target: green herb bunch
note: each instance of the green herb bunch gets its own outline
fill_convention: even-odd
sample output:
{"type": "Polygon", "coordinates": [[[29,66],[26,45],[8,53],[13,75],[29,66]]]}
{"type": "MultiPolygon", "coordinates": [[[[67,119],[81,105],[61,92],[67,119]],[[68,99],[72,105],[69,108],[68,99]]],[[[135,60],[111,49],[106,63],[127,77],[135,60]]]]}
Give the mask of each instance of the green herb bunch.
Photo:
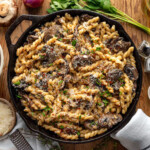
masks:
{"type": "Polygon", "coordinates": [[[49,12],[47,13],[53,13],[53,12],[65,9],[82,9],[94,11],[108,16],[112,19],[118,20],[129,23],[137,27],[138,27],[143,30],[149,34],[150,34],[150,28],[147,27],[141,24],[123,12],[116,8],[112,5],[110,0],[51,0],[50,5],[50,9],[46,10],[49,12]]]}

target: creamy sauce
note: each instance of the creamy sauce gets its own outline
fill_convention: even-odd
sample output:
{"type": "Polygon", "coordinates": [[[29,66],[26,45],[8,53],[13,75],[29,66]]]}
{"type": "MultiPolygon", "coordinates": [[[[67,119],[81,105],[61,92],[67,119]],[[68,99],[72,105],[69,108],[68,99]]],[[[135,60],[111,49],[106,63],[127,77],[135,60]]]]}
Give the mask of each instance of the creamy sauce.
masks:
{"type": "Polygon", "coordinates": [[[4,103],[5,102],[0,102],[0,136],[2,136],[9,132],[12,126],[12,122],[13,124],[15,117],[14,119],[13,113],[10,107],[8,107],[10,106],[4,103]]]}

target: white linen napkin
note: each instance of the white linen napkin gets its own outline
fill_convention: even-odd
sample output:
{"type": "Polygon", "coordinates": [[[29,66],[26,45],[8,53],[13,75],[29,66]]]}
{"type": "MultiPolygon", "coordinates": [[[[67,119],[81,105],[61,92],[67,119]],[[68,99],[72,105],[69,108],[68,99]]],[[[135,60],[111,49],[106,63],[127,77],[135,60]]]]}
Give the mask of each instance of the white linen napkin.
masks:
{"type": "MultiPolygon", "coordinates": [[[[34,150],[51,150],[52,147],[49,145],[44,145],[37,139],[37,135],[36,137],[34,132],[33,134],[27,127],[24,122],[18,114],[17,115],[17,123],[15,127],[10,134],[11,134],[18,129],[22,131],[20,132],[24,134],[23,135],[28,142],[31,146],[33,149],[34,150]]],[[[0,140],[0,150],[17,150],[17,149],[14,145],[9,138],[8,136],[6,139],[0,140]]],[[[53,147],[54,146],[58,146],[56,147],[60,148],[58,142],[52,142],[53,147]]]]}
{"type": "Polygon", "coordinates": [[[150,117],[149,117],[140,109],[138,109],[134,116],[132,118],[125,127],[124,127],[120,130],[113,134],[111,134],[111,137],[115,139],[120,141],[121,144],[129,150],[150,150],[150,117]]]}

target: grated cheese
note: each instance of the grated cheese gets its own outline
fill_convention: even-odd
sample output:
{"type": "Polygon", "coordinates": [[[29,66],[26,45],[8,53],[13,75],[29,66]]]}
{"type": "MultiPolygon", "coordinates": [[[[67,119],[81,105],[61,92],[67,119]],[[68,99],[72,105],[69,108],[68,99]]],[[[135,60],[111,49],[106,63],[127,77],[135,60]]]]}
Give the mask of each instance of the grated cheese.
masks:
{"type": "Polygon", "coordinates": [[[11,109],[8,105],[3,102],[0,102],[0,136],[2,136],[9,132],[12,126],[13,121],[14,123],[14,118],[13,113],[11,109]]]}

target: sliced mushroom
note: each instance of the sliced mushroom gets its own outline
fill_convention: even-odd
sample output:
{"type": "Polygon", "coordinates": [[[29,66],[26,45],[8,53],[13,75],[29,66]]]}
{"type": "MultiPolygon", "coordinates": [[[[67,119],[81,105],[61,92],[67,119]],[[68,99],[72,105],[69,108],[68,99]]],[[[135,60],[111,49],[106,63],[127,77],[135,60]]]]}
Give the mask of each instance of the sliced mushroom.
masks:
{"type": "Polygon", "coordinates": [[[69,65],[67,61],[66,60],[58,66],[59,70],[58,75],[63,75],[63,76],[67,74],[69,71],[69,65]]]}
{"type": "Polygon", "coordinates": [[[43,78],[43,79],[39,81],[39,82],[35,84],[36,86],[37,87],[43,90],[47,91],[48,85],[48,79],[47,78],[43,78]]]}
{"type": "Polygon", "coordinates": [[[117,38],[114,39],[112,38],[106,41],[105,42],[106,45],[111,51],[116,52],[123,51],[123,52],[127,51],[130,46],[131,46],[131,42],[129,42],[123,41],[123,38],[121,37],[117,38]]]}
{"type": "Polygon", "coordinates": [[[98,125],[103,128],[105,127],[110,128],[117,124],[117,123],[122,121],[122,116],[119,114],[104,114],[99,118],[98,125]]]}
{"type": "Polygon", "coordinates": [[[86,43],[90,43],[92,46],[93,43],[91,37],[90,37],[88,32],[86,32],[84,33],[85,41],[86,43]]]}
{"type": "Polygon", "coordinates": [[[43,66],[48,66],[56,60],[56,52],[52,49],[54,48],[48,45],[47,45],[43,47],[42,52],[46,55],[42,55],[42,57],[40,58],[43,62],[42,63],[43,66]]]}
{"type": "Polygon", "coordinates": [[[82,14],[80,18],[80,23],[86,22],[94,17],[87,14],[82,14]]]}
{"type": "Polygon", "coordinates": [[[94,130],[98,129],[98,127],[94,121],[88,120],[84,122],[84,126],[85,128],[90,130],[94,130]]]}
{"type": "Polygon", "coordinates": [[[69,75],[65,75],[63,82],[61,85],[61,87],[59,89],[61,90],[65,88],[68,82],[69,83],[70,82],[72,78],[71,75],[67,74],[69,75]]]}
{"type": "Polygon", "coordinates": [[[139,75],[138,76],[138,72],[136,68],[130,64],[127,64],[126,66],[125,64],[124,71],[128,76],[131,80],[137,80],[139,75]]]}
{"type": "Polygon", "coordinates": [[[76,130],[72,128],[67,127],[63,129],[63,132],[66,134],[73,135],[77,134],[77,131],[76,130]]]}
{"type": "Polygon", "coordinates": [[[113,81],[113,82],[118,80],[121,76],[123,73],[121,70],[117,69],[114,69],[110,70],[107,74],[107,80],[109,81],[113,81]]]}
{"type": "Polygon", "coordinates": [[[30,35],[27,37],[27,41],[28,43],[32,43],[39,38],[38,37],[37,35],[36,35],[30,35]]]}
{"type": "Polygon", "coordinates": [[[74,69],[76,69],[81,66],[90,65],[94,62],[94,61],[93,57],[85,55],[79,55],[75,56],[72,60],[72,65],[74,69]]]}
{"type": "Polygon", "coordinates": [[[58,39],[63,37],[63,29],[61,25],[56,25],[58,24],[54,25],[47,30],[45,31],[43,40],[45,43],[51,38],[55,36],[59,38],[58,39]]]}
{"type": "Polygon", "coordinates": [[[77,41],[76,42],[76,43],[75,47],[77,51],[80,51],[81,50],[81,46],[79,41],[78,38],[78,34],[79,36],[78,31],[78,25],[77,27],[76,25],[75,30],[73,34],[73,40],[77,41]]]}

